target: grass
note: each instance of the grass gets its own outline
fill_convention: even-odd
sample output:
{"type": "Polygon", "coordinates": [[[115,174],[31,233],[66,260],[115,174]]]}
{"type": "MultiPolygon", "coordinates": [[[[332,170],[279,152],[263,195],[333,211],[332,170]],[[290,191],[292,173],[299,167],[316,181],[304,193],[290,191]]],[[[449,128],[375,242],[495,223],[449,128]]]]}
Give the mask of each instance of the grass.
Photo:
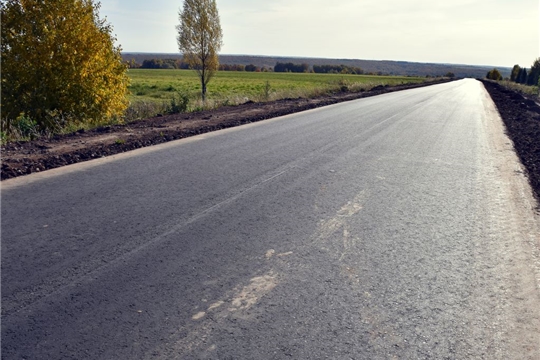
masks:
{"type": "Polygon", "coordinates": [[[408,83],[420,83],[427,80],[420,77],[355,75],[298,73],[246,72],[218,72],[208,85],[207,103],[203,105],[201,100],[199,79],[194,71],[185,70],[130,69],[128,73],[131,79],[130,92],[130,99],[132,106],[136,108],[143,104],[148,107],[152,104],[160,104],[163,109],[170,101],[174,95],[179,93],[189,97],[190,101],[189,111],[226,105],[235,105],[250,101],[264,101],[288,98],[307,98],[331,92],[344,90],[355,92],[363,91],[379,85],[394,85],[408,83]]]}
{"type": "Polygon", "coordinates": [[[527,95],[533,95],[540,96],[539,91],[539,87],[537,86],[532,86],[528,85],[520,84],[506,80],[500,82],[501,85],[507,88],[520,93],[527,95]]]}

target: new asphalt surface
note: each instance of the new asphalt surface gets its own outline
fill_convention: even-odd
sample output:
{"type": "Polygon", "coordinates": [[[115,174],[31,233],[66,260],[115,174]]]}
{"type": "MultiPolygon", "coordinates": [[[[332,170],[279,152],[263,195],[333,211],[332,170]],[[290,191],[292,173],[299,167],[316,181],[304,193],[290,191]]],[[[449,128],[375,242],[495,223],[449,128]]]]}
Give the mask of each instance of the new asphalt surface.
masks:
{"type": "Polygon", "coordinates": [[[2,359],[540,359],[540,224],[526,179],[492,103],[481,83],[469,79],[362,99],[170,143],[125,154],[1,182],[2,238],[2,359]]]}

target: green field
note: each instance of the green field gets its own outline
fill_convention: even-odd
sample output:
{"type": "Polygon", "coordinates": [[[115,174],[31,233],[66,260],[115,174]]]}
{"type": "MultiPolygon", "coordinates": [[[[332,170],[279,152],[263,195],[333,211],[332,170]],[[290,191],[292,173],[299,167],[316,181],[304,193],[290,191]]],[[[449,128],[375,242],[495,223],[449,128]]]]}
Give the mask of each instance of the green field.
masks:
{"type": "MultiPolygon", "coordinates": [[[[273,100],[283,98],[309,97],[339,90],[343,87],[348,91],[357,91],[366,90],[378,85],[391,85],[407,83],[418,83],[426,81],[426,78],[414,77],[351,75],[333,74],[250,72],[228,72],[222,71],[217,73],[208,86],[208,99],[211,107],[221,104],[239,104],[249,100],[258,101],[273,100]]],[[[200,83],[195,71],[184,70],[131,69],[128,73],[131,79],[130,89],[131,93],[130,98],[132,104],[143,102],[148,103],[159,103],[170,102],[171,98],[179,93],[189,96],[191,107],[200,106],[200,83]]]]}

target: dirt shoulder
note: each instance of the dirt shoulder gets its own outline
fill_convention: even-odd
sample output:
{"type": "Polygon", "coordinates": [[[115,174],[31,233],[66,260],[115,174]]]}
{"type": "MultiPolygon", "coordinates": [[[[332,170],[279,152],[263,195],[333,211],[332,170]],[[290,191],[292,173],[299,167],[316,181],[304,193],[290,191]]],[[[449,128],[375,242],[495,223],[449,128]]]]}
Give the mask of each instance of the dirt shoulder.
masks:
{"type": "Polygon", "coordinates": [[[530,183],[536,197],[540,202],[540,106],[538,97],[527,97],[508,89],[493,81],[481,80],[496,105],[499,112],[505,124],[507,133],[510,138],[514,143],[514,147],[523,165],[525,166],[530,183]]]}
{"type": "Polygon", "coordinates": [[[309,99],[287,99],[262,103],[249,102],[238,106],[232,106],[206,111],[168,115],[141,120],[124,125],[118,125],[99,128],[89,131],[80,131],[75,133],[27,142],[14,142],[1,147],[2,164],[1,169],[1,179],[3,180],[93,159],[112,155],[144,147],[218,130],[250,123],[346,101],[444,82],[450,80],[441,80],[424,84],[410,84],[395,86],[378,86],[369,91],[357,93],[338,93],[333,95],[309,99]]]}

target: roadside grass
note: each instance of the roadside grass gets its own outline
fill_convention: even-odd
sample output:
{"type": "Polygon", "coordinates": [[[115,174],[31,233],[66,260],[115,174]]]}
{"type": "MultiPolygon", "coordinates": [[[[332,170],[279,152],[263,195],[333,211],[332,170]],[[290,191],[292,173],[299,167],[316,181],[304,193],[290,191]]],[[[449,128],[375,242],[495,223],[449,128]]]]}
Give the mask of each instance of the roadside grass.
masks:
{"type": "Polygon", "coordinates": [[[501,85],[509,89],[520,93],[525,95],[534,96],[540,96],[539,90],[539,86],[533,86],[521,84],[516,83],[508,80],[504,80],[499,82],[501,85]]]}

